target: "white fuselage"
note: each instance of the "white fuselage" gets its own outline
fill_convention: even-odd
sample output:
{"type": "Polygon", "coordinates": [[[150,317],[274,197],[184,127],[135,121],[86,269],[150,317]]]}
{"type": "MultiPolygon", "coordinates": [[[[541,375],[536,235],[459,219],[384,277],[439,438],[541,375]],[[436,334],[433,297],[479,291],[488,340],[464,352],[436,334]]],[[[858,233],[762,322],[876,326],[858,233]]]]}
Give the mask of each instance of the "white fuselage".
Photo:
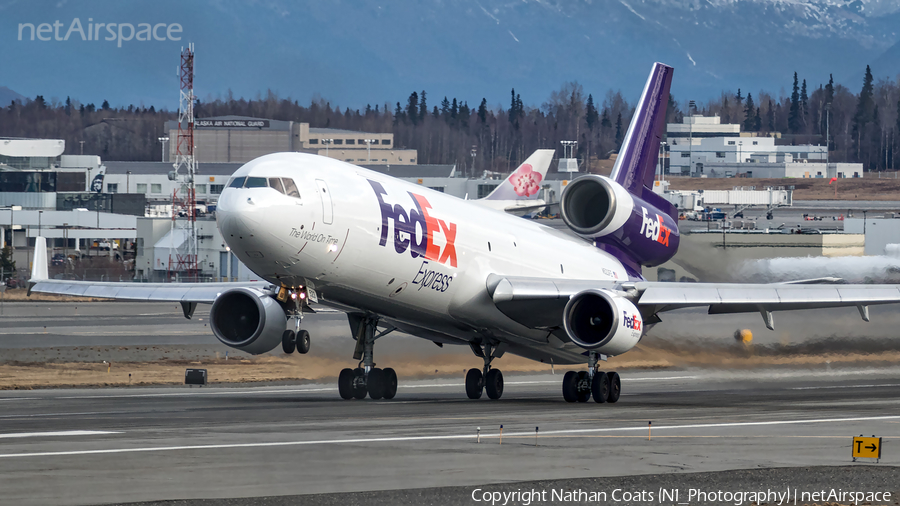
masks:
{"type": "MultiPolygon", "coordinates": [[[[548,332],[529,329],[505,317],[492,303],[485,283],[489,275],[612,281],[627,281],[627,271],[617,259],[584,241],[548,227],[337,160],[300,153],[279,153],[255,159],[237,170],[233,177],[292,178],[300,193],[299,199],[267,187],[224,189],[217,206],[217,223],[229,247],[251,270],[272,283],[293,287],[306,286],[315,288],[322,302],[347,310],[376,313],[400,329],[436,342],[461,344],[484,337],[495,337],[525,348],[548,344],[548,332]]],[[[560,350],[561,357],[584,350],[560,350]]]]}

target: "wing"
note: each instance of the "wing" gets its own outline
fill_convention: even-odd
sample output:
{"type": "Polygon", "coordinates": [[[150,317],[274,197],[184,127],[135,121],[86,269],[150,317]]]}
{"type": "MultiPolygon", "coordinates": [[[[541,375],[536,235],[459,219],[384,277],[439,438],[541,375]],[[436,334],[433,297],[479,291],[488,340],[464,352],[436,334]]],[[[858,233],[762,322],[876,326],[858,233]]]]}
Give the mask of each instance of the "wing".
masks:
{"type": "Polygon", "coordinates": [[[679,308],[708,306],[710,314],[760,312],[768,328],[775,329],[771,312],[775,311],[857,306],[863,320],[868,321],[868,305],[900,303],[900,285],[888,285],[822,284],[836,281],[830,278],[802,282],[771,284],[694,283],[674,282],[605,282],[582,280],[565,280],[541,278],[507,277],[492,275],[488,282],[488,289],[497,308],[512,319],[530,328],[551,329],[561,326],[564,310],[569,298],[586,289],[604,289],[624,292],[638,307],[648,323],[659,322],[658,313],[679,308]]]}
{"type": "Polygon", "coordinates": [[[153,283],[77,281],[49,279],[46,243],[45,237],[37,237],[31,278],[28,283],[28,295],[33,292],[77,296],[146,301],[167,301],[180,302],[186,305],[185,313],[188,317],[188,306],[191,312],[196,303],[212,303],[220,293],[230,288],[243,287],[251,287],[274,294],[276,289],[271,283],[265,282],[194,283],[153,283]]]}
{"type": "Polygon", "coordinates": [[[126,282],[103,282],[56,280],[37,280],[33,278],[29,282],[29,294],[33,292],[53,294],[130,300],[210,303],[214,302],[217,296],[227,289],[239,287],[254,287],[268,292],[273,285],[267,282],[198,283],[148,283],[126,282]]]}

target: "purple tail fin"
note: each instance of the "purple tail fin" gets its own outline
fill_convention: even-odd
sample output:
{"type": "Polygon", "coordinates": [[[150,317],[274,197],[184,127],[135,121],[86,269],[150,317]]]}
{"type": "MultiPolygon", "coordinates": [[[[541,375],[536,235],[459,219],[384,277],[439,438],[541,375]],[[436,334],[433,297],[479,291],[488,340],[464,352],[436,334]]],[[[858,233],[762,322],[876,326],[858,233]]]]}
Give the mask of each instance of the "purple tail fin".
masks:
{"type": "Polygon", "coordinates": [[[664,132],[669,95],[673,74],[673,68],[662,63],[655,63],[640,99],[618,155],[611,177],[631,193],[649,201],[671,215],[676,212],[673,206],[652,192],[651,188],[656,171],[661,138],[664,132]]]}

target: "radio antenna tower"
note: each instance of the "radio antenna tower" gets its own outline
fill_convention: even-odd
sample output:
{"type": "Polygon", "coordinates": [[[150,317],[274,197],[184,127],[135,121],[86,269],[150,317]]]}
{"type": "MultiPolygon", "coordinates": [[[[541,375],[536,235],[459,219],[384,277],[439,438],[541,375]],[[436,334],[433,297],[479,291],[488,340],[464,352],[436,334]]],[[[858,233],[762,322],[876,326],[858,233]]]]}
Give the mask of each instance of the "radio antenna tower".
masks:
{"type": "Polygon", "coordinates": [[[194,69],[194,46],[192,42],[187,48],[182,48],[179,71],[180,91],[180,99],[174,170],[169,179],[182,183],[181,188],[183,194],[179,197],[179,187],[173,191],[172,216],[172,234],[173,242],[170,248],[169,263],[169,271],[175,271],[193,279],[198,276],[198,250],[197,243],[195,178],[197,170],[197,165],[194,153],[194,108],[195,96],[193,91],[194,69]],[[187,220],[177,220],[179,207],[187,220]],[[177,249],[174,241],[183,239],[182,248],[177,249]],[[183,230],[175,239],[176,221],[179,229],[183,230]]]}

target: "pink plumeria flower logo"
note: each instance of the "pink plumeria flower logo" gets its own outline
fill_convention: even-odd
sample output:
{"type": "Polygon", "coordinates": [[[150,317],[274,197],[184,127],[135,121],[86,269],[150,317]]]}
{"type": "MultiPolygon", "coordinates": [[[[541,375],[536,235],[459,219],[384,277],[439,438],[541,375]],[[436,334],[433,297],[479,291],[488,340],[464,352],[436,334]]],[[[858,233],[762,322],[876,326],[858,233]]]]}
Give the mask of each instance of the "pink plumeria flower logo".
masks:
{"type": "Polygon", "coordinates": [[[540,183],[542,179],[542,174],[533,171],[531,164],[524,164],[510,177],[510,181],[513,186],[515,192],[518,196],[529,197],[536,194],[540,189],[540,183]]]}

